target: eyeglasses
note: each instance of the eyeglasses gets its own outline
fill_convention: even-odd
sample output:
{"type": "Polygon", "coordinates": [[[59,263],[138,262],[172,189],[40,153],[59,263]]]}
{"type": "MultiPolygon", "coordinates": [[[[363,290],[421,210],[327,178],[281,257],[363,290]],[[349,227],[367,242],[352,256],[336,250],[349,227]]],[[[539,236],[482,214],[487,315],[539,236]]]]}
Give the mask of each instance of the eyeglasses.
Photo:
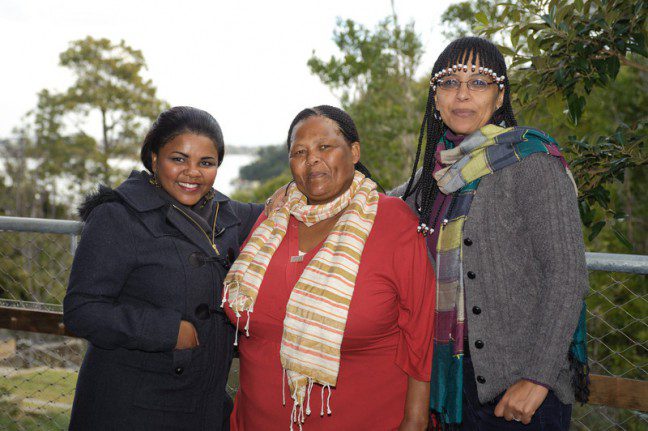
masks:
{"type": "Polygon", "coordinates": [[[461,81],[457,79],[453,78],[448,78],[446,79],[441,79],[436,81],[436,87],[442,90],[447,91],[454,91],[458,90],[461,86],[461,84],[466,83],[467,87],[470,91],[481,92],[486,91],[490,85],[494,85],[498,83],[486,79],[480,78],[474,78],[467,81],[461,81]]]}

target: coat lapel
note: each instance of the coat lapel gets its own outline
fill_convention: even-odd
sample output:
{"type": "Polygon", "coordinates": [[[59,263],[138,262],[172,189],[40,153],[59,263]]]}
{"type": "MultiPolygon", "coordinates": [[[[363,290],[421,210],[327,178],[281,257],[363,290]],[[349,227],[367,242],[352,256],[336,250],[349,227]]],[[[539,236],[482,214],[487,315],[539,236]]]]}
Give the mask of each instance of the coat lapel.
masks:
{"type": "Polygon", "coordinates": [[[173,206],[169,206],[166,215],[167,221],[177,229],[191,242],[198,247],[209,257],[217,257],[217,253],[210,243],[211,231],[207,232],[203,232],[196,224],[188,218],[179,210],[173,206]]]}

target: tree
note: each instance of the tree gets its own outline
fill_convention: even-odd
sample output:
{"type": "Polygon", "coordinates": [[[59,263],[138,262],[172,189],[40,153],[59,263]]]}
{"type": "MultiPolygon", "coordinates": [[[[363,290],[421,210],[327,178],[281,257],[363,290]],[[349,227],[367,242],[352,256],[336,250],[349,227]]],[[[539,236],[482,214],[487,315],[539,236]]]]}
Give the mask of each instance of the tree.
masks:
{"type": "MultiPolygon", "coordinates": [[[[580,190],[579,202],[583,222],[590,230],[591,240],[605,227],[625,218],[623,210],[612,198],[609,187],[613,183],[623,183],[628,172],[648,164],[648,150],[646,146],[646,105],[632,99],[630,108],[608,98],[605,114],[581,128],[588,102],[602,99],[611,90],[623,66],[634,81],[625,88],[633,97],[644,100],[648,74],[646,29],[648,10],[642,3],[623,0],[597,0],[562,2],[554,0],[524,0],[499,4],[492,1],[474,0],[456,5],[453,12],[443,17],[475,17],[470,20],[473,32],[500,41],[500,50],[511,59],[510,63],[513,98],[522,119],[532,119],[535,125],[540,118],[553,126],[550,130],[570,130],[570,134],[562,139],[580,190]]],[[[618,228],[614,233],[627,247],[632,246],[618,228]]]]}
{"type": "Polygon", "coordinates": [[[85,185],[101,171],[97,168],[98,156],[95,139],[80,130],[70,134],[65,133],[64,126],[64,121],[67,111],[65,105],[65,97],[59,94],[52,93],[45,89],[38,93],[38,99],[37,106],[28,113],[25,124],[17,133],[20,137],[25,154],[36,164],[29,170],[29,176],[36,185],[43,190],[48,189],[54,197],[58,197],[57,184],[59,179],[66,178],[70,186],[68,190],[80,194],[85,190],[85,185]]]}
{"type": "Polygon", "coordinates": [[[362,146],[362,160],[384,187],[389,188],[403,181],[413,160],[413,144],[416,140],[424,106],[427,84],[416,80],[414,76],[423,52],[422,44],[411,23],[403,26],[399,24],[397,17],[393,15],[380,22],[375,29],[370,30],[352,20],[338,20],[333,39],[341,54],[324,61],[314,54],[308,62],[311,71],[340,96],[343,108],[354,118],[360,135],[362,146]]]}
{"type": "Polygon", "coordinates": [[[75,74],[75,83],[60,97],[68,115],[71,111],[86,117],[94,111],[98,113],[101,123],[101,136],[97,158],[100,161],[102,180],[110,184],[112,171],[108,160],[112,158],[134,156],[144,128],[162,111],[166,104],[156,97],[156,89],[150,80],[144,79],[141,75],[146,66],[142,52],[127,45],[123,40],[116,44],[107,39],[95,39],[89,36],[84,39],[71,42],[70,47],[60,55],[60,65],[70,69],[75,74]]]}
{"type": "Polygon", "coordinates": [[[279,145],[265,146],[257,149],[256,160],[240,169],[239,176],[241,180],[253,182],[256,181],[263,181],[274,178],[284,172],[288,169],[288,153],[285,145],[281,144],[279,145]]]}

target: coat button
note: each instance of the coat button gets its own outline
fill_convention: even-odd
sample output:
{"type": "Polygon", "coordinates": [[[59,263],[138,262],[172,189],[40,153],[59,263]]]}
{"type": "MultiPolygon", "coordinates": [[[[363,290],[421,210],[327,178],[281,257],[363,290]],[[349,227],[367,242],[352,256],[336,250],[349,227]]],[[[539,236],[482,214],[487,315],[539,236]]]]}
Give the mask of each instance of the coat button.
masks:
{"type": "Polygon", "coordinates": [[[202,267],[205,263],[205,258],[206,256],[202,253],[197,251],[192,253],[191,253],[188,258],[189,265],[194,268],[202,267]]]}
{"type": "Polygon", "coordinates": [[[201,320],[205,320],[209,319],[210,315],[210,312],[209,305],[205,303],[202,303],[197,306],[195,310],[195,317],[201,320]]]}
{"type": "Polygon", "coordinates": [[[476,340],[474,344],[476,348],[481,349],[484,347],[484,342],[481,340],[476,340]]]}
{"type": "Polygon", "coordinates": [[[483,384],[487,381],[486,380],[483,376],[479,375],[476,379],[478,383],[483,384]]]}
{"type": "Polygon", "coordinates": [[[185,368],[179,367],[178,367],[174,370],[175,372],[175,374],[180,375],[183,373],[184,369],[185,368]]]}
{"type": "Polygon", "coordinates": [[[477,315],[481,314],[481,310],[482,311],[480,307],[476,306],[475,305],[472,309],[473,314],[477,315]]]}
{"type": "Polygon", "coordinates": [[[473,243],[473,241],[469,238],[465,238],[464,240],[464,244],[467,246],[471,246],[473,243]]]}
{"type": "Polygon", "coordinates": [[[476,274],[472,271],[468,271],[467,273],[467,277],[470,279],[474,279],[476,278],[476,274]]]}

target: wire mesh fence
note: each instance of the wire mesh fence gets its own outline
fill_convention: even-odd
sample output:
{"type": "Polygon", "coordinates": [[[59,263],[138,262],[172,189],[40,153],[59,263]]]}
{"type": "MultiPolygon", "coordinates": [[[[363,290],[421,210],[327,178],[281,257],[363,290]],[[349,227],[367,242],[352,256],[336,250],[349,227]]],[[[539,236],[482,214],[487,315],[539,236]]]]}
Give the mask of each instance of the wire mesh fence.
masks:
{"type": "MultiPolygon", "coordinates": [[[[67,429],[78,371],[85,351],[86,341],[75,338],[0,329],[0,429],[22,431],[67,429]]],[[[625,274],[597,271],[592,271],[590,276],[591,292],[587,299],[590,365],[593,373],[642,380],[647,380],[648,358],[648,316],[648,281],[646,275],[625,274]]],[[[43,233],[0,231],[0,305],[54,311],[61,311],[76,240],[74,235],[43,233]]],[[[648,429],[648,413],[587,404],[574,406],[572,425],[573,430],[616,430],[635,431],[648,429]]],[[[238,385],[238,361],[234,361],[227,389],[230,395],[235,395],[238,385]]]]}
{"type": "MultiPolygon", "coordinates": [[[[646,312],[648,308],[648,276],[644,275],[596,272],[591,272],[590,277],[591,290],[587,299],[588,311],[588,353],[590,361],[591,372],[595,374],[641,380],[647,380],[648,364],[648,317],[646,312]]],[[[648,429],[648,413],[587,404],[582,406],[575,404],[572,419],[572,430],[615,430],[642,431],[648,429]]]]}

